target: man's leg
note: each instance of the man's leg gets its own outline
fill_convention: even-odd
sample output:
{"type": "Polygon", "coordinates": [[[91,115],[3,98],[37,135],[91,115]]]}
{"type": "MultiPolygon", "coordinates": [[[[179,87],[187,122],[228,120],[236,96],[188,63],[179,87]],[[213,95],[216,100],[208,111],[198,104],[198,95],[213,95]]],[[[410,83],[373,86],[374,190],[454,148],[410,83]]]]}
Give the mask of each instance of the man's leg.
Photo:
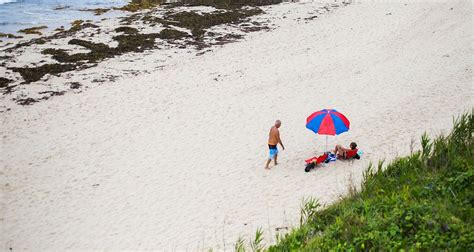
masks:
{"type": "Polygon", "coordinates": [[[274,157],[274,164],[277,165],[278,163],[277,162],[277,158],[278,154],[275,154],[274,157]]]}
{"type": "Polygon", "coordinates": [[[271,159],[268,159],[265,166],[265,169],[269,169],[269,165],[271,161],[271,159]]]}

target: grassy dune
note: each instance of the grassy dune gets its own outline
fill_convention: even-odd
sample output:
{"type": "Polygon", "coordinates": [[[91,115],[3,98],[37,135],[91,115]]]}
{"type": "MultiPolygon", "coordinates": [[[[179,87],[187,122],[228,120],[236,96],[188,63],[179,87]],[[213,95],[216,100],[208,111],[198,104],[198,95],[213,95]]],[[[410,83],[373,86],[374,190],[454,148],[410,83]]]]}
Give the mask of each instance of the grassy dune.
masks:
{"type": "Polygon", "coordinates": [[[471,112],[463,115],[457,120],[451,133],[447,136],[441,136],[433,140],[424,135],[421,140],[422,149],[413,153],[409,156],[397,159],[384,168],[381,162],[376,169],[369,167],[365,173],[360,192],[352,187],[348,197],[322,210],[317,211],[318,203],[313,200],[307,201],[302,211],[301,226],[279,239],[278,243],[267,250],[272,251],[308,251],[331,250],[360,251],[393,249],[402,250],[436,250],[474,251],[474,225],[473,221],[474,211],[473,205],[474,201],[474,143],[473,139],[474,125],[474,109],[471,112]]]}

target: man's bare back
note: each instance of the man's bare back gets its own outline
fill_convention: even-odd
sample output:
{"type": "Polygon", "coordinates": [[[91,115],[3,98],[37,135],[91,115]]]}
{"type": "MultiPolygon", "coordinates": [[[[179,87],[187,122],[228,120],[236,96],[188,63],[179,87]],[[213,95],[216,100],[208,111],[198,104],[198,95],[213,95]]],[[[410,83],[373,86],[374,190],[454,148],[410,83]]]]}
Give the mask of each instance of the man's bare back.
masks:
{"type": "Polygon", "coordinates": [[[285,149],[280,137],[279,129],[278,129],[281,125],[281,121],[277,120],[275,123],[275,125],[271,127],[269,134],[268,144],[269,150],[269,157],[265,166],[265,169],[269,169],[269,165],[272,159],[274,160],[275,165],[277,165],[277,161],[278,151],[277,145],[280,144],[283,150],[285,149]]]}
{"type": "Polygon", "coordinates": [[[269,133],[269,137],[268,144],[271,145],[277,145],[280,141],[280,137],[278,128],[276,126],[272,126],[269,133]]]}

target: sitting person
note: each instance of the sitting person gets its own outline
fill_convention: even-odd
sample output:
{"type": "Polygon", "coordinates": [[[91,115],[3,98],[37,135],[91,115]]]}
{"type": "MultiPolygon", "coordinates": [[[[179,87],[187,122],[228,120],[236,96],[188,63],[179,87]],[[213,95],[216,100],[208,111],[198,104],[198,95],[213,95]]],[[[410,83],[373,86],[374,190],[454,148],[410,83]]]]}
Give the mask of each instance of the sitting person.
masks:
{"type": "Polygon", "coordinates": [[[358,154],[357,144],[355,142],[351,142],[350,144],[350,148],[344,148],[340,145],[336,145],[334,152],[335,156],[336,154],[338,158],[345,159],[350,159],[354,158],[356,159],[360,159],[360,157],[358,154]]]}

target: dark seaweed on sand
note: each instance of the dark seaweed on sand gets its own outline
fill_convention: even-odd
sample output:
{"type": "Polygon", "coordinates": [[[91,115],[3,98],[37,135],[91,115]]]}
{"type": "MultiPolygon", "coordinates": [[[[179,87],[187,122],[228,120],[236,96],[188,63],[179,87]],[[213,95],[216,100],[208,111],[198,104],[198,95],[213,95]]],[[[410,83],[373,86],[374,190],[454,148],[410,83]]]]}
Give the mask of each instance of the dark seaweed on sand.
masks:
{"type": "MultiPolygon", "coordinates": [[[[181,5],[191,6],[196,5],[214,6],[219,9],[213,12],[200,14],[195,12],[187,11],[175,13],[171,11],[166,13],[162,19],[149,13],[137,13],[122,19],[122,23],[129,24],[138,20],[151,26],[159,24],[166,28],[157,33],[151,33],[147,34],[141,33],[135,28],[127,26],[118,27],[114,31],[121,34],[111,38],[119,43],[117,47],[111,47],[103,43],[96,43],[80,39],[71,39],[68,44],[81,46],[90,50],[90,52],[70,54],[65,50],[52,48],[44,49],[41,54],[50,55],[60,63],[31,67],[14,67],[9,69],[19,73],[23,78],[25,84],[37,81],[47,74],[57,74],[78,69],[83,69],[94,66],[93,64],[116,56],[131,52],[140,52],[156,48],[156,39],[172,41],[184,39],[185,44],[180,46],[192,45],[199,50],[213,45],[203,41],[204,36],[210,27],[225,24],[234,24],[246,22],[249,17],[263,13],[262,9],[253,7],[240,8],[245,5],[256,6],[278,3],[282,1],[264,0],[257,1],[244,0],[240,1],[229,0],[225,1],[184,1],[172,6],[181,5]],[[190,30],[192,36],[185,32],[171,28],[171,25],[190,30]]],[[[53,35],[31,40],[27,42],[21,43],[4,51],[11,52],[21,47],[37,44],[43,44],[54,39],[67,38],[86,28],[100,28],[96,25],[82,20],[77,20],[71,23],[71,28],[67,30],[61,30],[53,35]]],[[[143,1],[132,1],[130,8],[151,8],[161,1],[143,1]]],[[[241,38],[241,35],[228,34],[217,38],[215,44],[222,44],[231,42],[241,38]]],[[[32,31],[37,30],[44,27],[35,27],[32,31]]],[[[257,27],[253,30],[258,30],[266,28],[257,27]]],[[[217,35],[208,32],[208,36],[217,35]]],[[[251,27],[245,31],[252,31],[251,27]]],[[[24,101],[27,103],[32,101],[24,101]]]]}
{"type": "Polygon", "coordinates": [[[171,14],[165,15],[165,20],[170,20],[175,22],[174,25],[185,28],[190,29],[192,34],[195,39],[200,40],[203,36],[208,28],[219,25],[224,24],[234,24],[248,17],[256,15],[263,13],[262,9],[257,8],[253,9],[238,9],[226,11],[216,11],[208,13],[199,14],[195,12],[182,12],[171,14]]]}
{"type": "Polygon", "coordinates": [[[136,28],[125,26],[121,26],[123,27],[119,27],[115,29],[115,32],[129,34],[134,34],[138,33],[138,30],[136,28]]]}
{"type": "Polygon", "coordinates": [[[64,72],[75,70],[78,67],[74,64],[48,64],[37,67],[33,67],[29,68],[28,67],[20,68],[16,67],[12,68],[7,68],[9,69],[20,73],[24,80],[24,83],[29,83],[37,81],[41,79],[44,75],[49,74],[58,74],[64,72]]]}
{"type": "Polygon", "coordinates": [[[8,87],[8,84],[12,82],[12,80],[2,77],[0,77],[0,88],[4,88],[8,87]]]}

